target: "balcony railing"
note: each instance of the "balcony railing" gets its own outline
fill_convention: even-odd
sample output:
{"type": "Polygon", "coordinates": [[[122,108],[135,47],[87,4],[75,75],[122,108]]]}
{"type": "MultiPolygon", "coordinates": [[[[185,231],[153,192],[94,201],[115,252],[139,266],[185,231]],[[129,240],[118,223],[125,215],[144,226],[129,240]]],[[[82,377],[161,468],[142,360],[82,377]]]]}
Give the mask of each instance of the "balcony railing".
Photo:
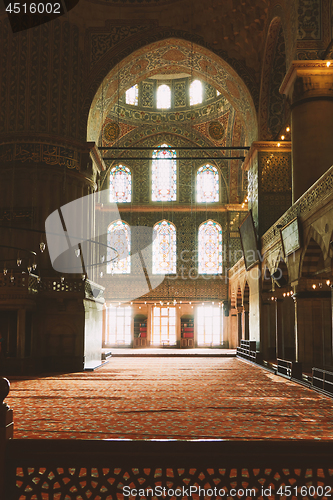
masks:
{"type": "Polygon", "coordinates": [[[322,205],[329,200],[333,198],[333,165],[290,207],[262,237],[262,253],[276,240],[280,238],[280,234],[275,229],[276,226],[284,226],[296,217],[298,216],[305,220],[313,210],[322,205]]]}

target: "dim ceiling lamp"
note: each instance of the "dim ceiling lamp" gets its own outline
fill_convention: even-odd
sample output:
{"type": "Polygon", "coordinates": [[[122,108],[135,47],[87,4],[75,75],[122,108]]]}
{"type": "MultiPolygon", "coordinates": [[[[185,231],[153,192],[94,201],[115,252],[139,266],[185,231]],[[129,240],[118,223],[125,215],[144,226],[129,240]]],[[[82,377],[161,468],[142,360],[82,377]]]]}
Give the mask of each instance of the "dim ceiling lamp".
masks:
{"type": "Polygon", "coordinates": [[[11,258],[4,260],[3,274],[6,275],[8,272],[7,263],[13,263],[19,268],[22,264],[24,258],[26,262],[26,268],[29,274],[30,274],[32,270],[36,270],[37,266],[36,259],[37,255],[36,252],[19,247],[10,246],[6,245],[0,245],[0,249],[6,249],[10,251],[17,252],[17,258],[11,258]],[[31,258],[33,262],[31,266],[31,258]]]}

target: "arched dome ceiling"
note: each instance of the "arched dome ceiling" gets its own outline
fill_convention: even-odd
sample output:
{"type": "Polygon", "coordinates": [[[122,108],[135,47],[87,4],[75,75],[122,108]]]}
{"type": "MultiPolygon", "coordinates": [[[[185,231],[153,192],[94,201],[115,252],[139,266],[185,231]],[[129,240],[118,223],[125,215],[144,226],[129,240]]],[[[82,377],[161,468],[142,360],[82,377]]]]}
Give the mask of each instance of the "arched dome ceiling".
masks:
{"type": "MultiPolygon", "coordinates": [[[[217,95],[217,90],[206,82],[202,87],[202,103],[190,106],[189,99],[191,77],[170,79],[170,74],[167,81],[160,76],[158,80],[152,79],[143,80],[138,86],[138,100],[136,105],[127,103],[124,93],[110,110],[104,120],[98,144],[109,147],[122,144],[122,146],[137,145],[137,141],[149,136],[163,134],[167,129],[169,133],[189,140],[191,145],[202,146],[244,146],[245,133],[238,114],[228,101],[221,95],[217,95]],[[156,90],[161,83],[167,83],[170,87],[173,96],[170,109],[156,109],[156,90]]],[[[104,155],[111,157],[111,151],[104,155]]],[[[221,150],[217,155],[224,154],[221,150]]]]}
{"type": "Polygon", "coordinates": [[[222,51],[231,59],[243,62],[245,67],[255,71],[257,78],[260,77],[260,67],[261,53],[267,19],[269,18],[269,10],[272,4],[279,2],[282,7],[288,6],[288,0],[205,0],[205,2],[194,2],[190,0],[185,0],[181,2],[174,0],[86,0],[90,3],[106,6],[116,11],[121,7],[126,16],[132,20],[134,10],[135,19],[155,19],[160,26],[177,30],[184,30],[209,44],[218,51],[222,51]]]}
{"type": "Polygon", "coordinates": [[[169,39],[146,46],[135,52],[116,67],[111,70],[102,83],[93,101],[89,114],[87,140],[97,142],[105,119],[124,92],[135,84],[155,75],[162,74],[185,73],[206,82],[216,88],[226,99],[235,110],[246,130],[246,142],[250,143],[257,138],[257,122],[255,108],[250,94],[244,83],[234,70],[222,59],[206,49],[182,40],[169,39]]]}
{"type": "Polygon", "coordinates": [[[179,73],[158,74],[157,81],[154,77],[141,81],[138,85],[137,100],[133,100],[131,104],[127,103],[125,92],[104,116],[103,124],[97,145],[116,148],[112,151],[104,149],[103,156],[107,165],[107,170],[103,176],[101,185],[108,186],[107,171],[120,161],[130,168],[140,169],[143,164],[139,159],[151,155],[145,149],[152,149],[165,142],[175,148],[184,147],[189,148],[196,147],[204,150],[195,150],[194,159],[187,163],[184,158],[193,156],[193,152],[185,150],[181,152],[180,168],[185,172],[190,167],[198,167],[208,161],[220,171],[223,182],[223,200],[234,200],[243,199],[245,187],[239,159],[229,160],[224,157],[242,155],[241,150],[227,151],[221,149],[207,150],[208,147],[241,147],[246,145],[246,133],[239,114],[231,104],[209,84],[203,82],[202,91],[203,103],[190,105],[190,85],[193,78],[179,73]],[[168,109],[157,109],[157,90],[160,84],[167,84],[171,91],[171,103],[168,109]],[[131,157],[135,157],[138,162],[134,163],[131,157]],[[129,150],[133,147],[140,148],[134,151],[129,150]]]}

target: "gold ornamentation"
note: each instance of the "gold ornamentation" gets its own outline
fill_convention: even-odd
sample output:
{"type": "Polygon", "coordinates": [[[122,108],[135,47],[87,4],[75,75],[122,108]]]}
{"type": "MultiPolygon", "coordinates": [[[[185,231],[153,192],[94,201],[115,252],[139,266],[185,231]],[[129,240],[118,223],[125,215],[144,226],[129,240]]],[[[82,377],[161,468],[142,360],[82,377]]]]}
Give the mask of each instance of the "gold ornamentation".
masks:
{"type": "Polygon", "coordinates": [[[118,124],[114,122],[109,122],[104,128],[104,135],[105,139],[109,142],[113,142],[119,137],[120,133],[120,128],[118,124]]]}
{"type": "Polygon", "coordinates": [[[209,133],[213,140],[214,139],[216,141],[220,141],[223,139],[225,132],[225,130],[223,126],[220,122],[216,121],[212,121],[209,125],[209,133]]]}

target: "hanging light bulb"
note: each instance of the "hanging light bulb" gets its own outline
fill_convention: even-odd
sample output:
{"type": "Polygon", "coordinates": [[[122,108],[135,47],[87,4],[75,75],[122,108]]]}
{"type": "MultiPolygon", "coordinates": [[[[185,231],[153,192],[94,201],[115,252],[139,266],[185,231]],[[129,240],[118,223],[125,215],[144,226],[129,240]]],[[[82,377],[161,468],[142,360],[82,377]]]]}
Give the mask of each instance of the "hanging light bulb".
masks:
{"type": "Polygon", "coordinates": [[[46,247],[46,245],[43,240],[42,238],[39,246],[41,253],[43,253],[46,247]]]}
{"type": "Polygon", "coordinates": [[[82,274],[81,277],[83,281],[86,279],[86,275],[84,274],[82,274]]]}
{"type": "Polygon", "coordinates": [[[10,277],[10,282],[12,282],[13,283],[15,278],[14,277],[12,273],[10,277]]]}
{"type": "Polygon", "coordinates": [[[30,274],[32,270],[32,267],[29,260],[29,263],[27,267],[28,273],[30,274]]]}
{"type": "Polygon", "coordinates": [[[65,279],[63,276],[60,278],[61,283],[64,283],[65,279]]]}
{"type": "Polygon", "coordinates": [[[17,259],[17,266],[19,267],[22,263],[22,258],[21,260],[18,252],[17,259]]]}
{"type": "Polygon", "coordinates": [[[6,261],[4,264],[3,274],[6,275],[7,275],[8,271],[7,267],[6,266],[6,261]]]}
{"type": "Polygon", "coordinates": [[[34,261],[32,265],[32,269],[35,270],[36,270],[37,266],[37,263],[34,261]]]}

